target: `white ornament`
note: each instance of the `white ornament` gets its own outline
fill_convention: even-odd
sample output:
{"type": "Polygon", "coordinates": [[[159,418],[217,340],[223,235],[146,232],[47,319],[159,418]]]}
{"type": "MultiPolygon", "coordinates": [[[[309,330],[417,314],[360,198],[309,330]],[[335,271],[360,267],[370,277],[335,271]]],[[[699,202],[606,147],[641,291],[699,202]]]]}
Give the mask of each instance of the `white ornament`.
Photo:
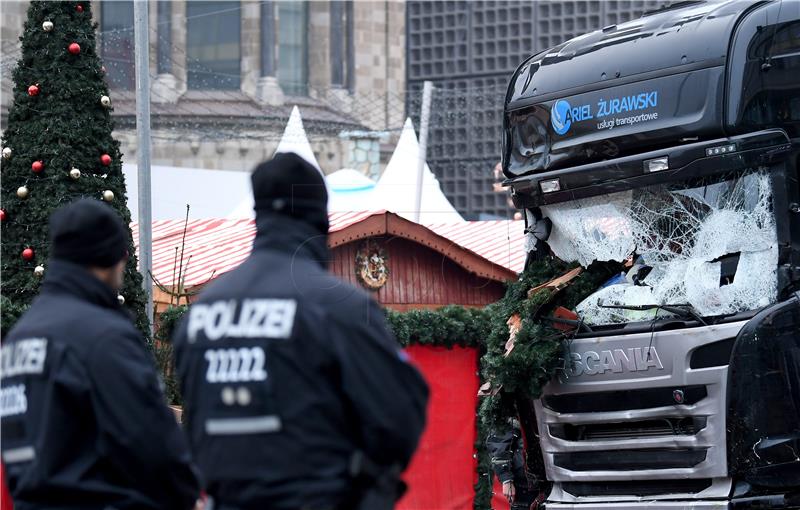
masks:
{"type": "Polygon", "coordinates": [[[10,159],[10,158],[12,154],[12,149],[9,147],[5,147],[2,151],[2,157],[5,159],[10,159]]]}
{"type": "Polygon", "coordinates": [[[117,297],[118,301],[120,305],[124,305],[125,303],[125,298],[120,293],[117,297]]]}
{"type": "Polygon", "coordinates": [[[29,191],[27,187],[26,186],[22,186],[18,188],[17,192],[17,196],[22,199],[24,199],[28,197],[29,191]]]}
{"type": "Polygon", "coordinates": [[[45,270],[44,266],[40,265],[37,265],[34,270],[34,272],[35,276],[40,277],[44,276],[45,270]]]}
{"type": "Polygon", "coordinates": [[[80,170],[76,168],[72,168],[69,173],[70,177],[74,180],[78,180],[80,178],[81,174],[80,170]]]}
{"type": "Polygon", "coordinates": [[[42,25],[43,30],[46,32],[50,32],[53,30],[54,26],[54,24],[50,21],[44,21],[42,25]]]}
{"type": "Polygon", "coordinates": [[[104,95],[100,97],[100,101],[101,103],[104,107],[108,107],[111,105],[111,101],[109,97],[104,95]]]}
{"type": "Polygon", "coordinates": [[[103,193],[102,197],[104,201],[109,202],[113,201],[114,197],[114,193],[110,190],[105,190],[103,193]]]}

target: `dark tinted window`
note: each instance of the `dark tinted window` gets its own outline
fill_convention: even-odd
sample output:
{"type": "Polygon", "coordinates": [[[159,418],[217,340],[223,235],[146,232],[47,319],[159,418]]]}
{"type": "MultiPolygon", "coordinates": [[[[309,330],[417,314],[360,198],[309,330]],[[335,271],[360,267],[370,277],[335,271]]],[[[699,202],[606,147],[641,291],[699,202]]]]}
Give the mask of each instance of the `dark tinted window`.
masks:
{"type": "Polygon", "coordinates": [[[129,0],[123,1],[104,1],[101,5],[101,53],[106,71],[106,76],[110,87],[119,89],[132,90],[135,86],[134,62],[135,56],[133,21],[133,2],[129,0]]]}
{"type": "Polygon", "coordinates": [[[187,2],[186,12],[187,18],[187,80],[189,89],[224,90],[239,89],[241,80],[241,47],[240,43],[241,29],[241,8],[239,2],[225,1],[202,1],[196,0],[187,2]]]}
{"type": "Polygon", "coordinates": [[[748,47],[741,110],[741,125],[746,128],[755,129],[774,127],[782,127],[793,137],[800,136],[800,83],[797,78],[800,74],[800,19],[791,22],[770,26],[758,32],[748,47]]]}
{"type": "Polygon", "coordinates": [[[278,2],[278,18],[277,22],[279,47],[278,48],[278,66],[277,73],[279,82],[282,89],[287,95],[307,95],[307,60],[308,56],[307,37],[307,14],[308,2],[291,0],[278,2]]]}

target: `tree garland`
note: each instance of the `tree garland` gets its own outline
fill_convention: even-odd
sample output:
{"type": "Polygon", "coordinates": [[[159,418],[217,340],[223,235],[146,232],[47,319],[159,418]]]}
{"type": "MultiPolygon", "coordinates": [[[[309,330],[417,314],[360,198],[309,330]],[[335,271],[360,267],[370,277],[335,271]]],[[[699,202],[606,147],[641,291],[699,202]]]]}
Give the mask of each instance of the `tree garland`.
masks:
{"type": "Polygon", "coordinates": [[[507,427],[507,419],[517,414],[508,402],[514,399],[502,398],[502,394],[521,394],[532,399],[539,398],[545,385],[555,376],[557,369],[563,366],[567,335],[564,331],[554,327],[548,316],[555,307],[560,306],[572,310],[582,301],[597,290],[605,282],[620,271],[621,265],[614,262],[593,264],[558,290],[542,286],[580,266],[565,263],[557,259],[550,258],[532,263],[517,281],[510,284],[504,297],[488,307],[492,319],[491,332],[486,341],[486,352],[481,361],[483,379],[491,383],[491,394],[483,399],[479,411],[479,418],[485,428],[500,431],[507,427]],[[507,344],[510,336],[508,321],[515,314],[521,319],[513,341],[513,348],[508,353],[507,344]]]}
{"type": "Polygon", "coordinates": [[[5,338],[13,326],[24,313],[27,309],[28,305],[21,303],[17,301],[13,301],[4,295],[0,296],[0,338],[5,338]]]}

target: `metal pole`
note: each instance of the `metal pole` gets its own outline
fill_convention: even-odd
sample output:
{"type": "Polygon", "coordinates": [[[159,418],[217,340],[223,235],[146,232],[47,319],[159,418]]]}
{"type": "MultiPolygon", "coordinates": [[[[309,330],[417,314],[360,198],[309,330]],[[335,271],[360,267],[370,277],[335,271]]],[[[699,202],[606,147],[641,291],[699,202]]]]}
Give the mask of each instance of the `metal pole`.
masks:
{"type": "Polygon", "coordinates": [[[428,131],[430,116],[431,98],[433,86],[432,81],[425,81],[423,87],[423,93],[420,120],[419,155],[418,162],[416,188],[416,196],[414,213],[415,222],[419,223],[420,219],[422,200],[424,170],[426,162],[428,131]]]}
{"type": "Polygon", "coordinates": [[[143,285],[147,298],[146,312],[152,335],[153,329],[153,299],[151,275],[152,271],[151,193],[150,156],[150,93],[148,11],[148,0],[134,0],[135,60],[136,92],[137,159],[138,189],[139,266],[143,277],[143,285]]]}

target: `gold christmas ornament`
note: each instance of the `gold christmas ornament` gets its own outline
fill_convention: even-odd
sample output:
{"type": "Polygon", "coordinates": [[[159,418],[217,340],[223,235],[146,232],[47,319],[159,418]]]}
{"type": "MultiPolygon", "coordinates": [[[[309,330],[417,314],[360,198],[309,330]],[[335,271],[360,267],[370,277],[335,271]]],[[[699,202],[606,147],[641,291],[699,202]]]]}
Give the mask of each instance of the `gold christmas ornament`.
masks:
{"type": "Polygon", "coordinates": [[[74,180],[78,180],[80,178],[81,174],[80,170],[76,168],[72,168],[69,173],[70,177],[74,180]]]}
{"type": "Polygon", "coordinates": [[[111,105],[111,101],[109,97],[105,95],[102,95],[100,99],[101,104],[105,107],[109,107],[111,105]]]}
{"type": "Polygon", "coordinates": [[[26,186],[22,186],[18,188],[17,192],[17,196],[22,199],[23,199],[27,198],[29,194],[29,190],[26,186]]]}
{"type": "Polygon", "coordinates": [[[42,25],[43,30],[46,32],[50,32],[53,30],[54,26],[54,24],[50,21],[44,21],[42,25]]]}
{"type": "Polygon", "coordinates": [[[114,199],[114,193],[110,190],[105,190],[103,193],[102,197],[104,201],[109,202],[113,201],[114,199]]]}
{"type": "Polygon", "coordinates": [[[12,149],[9,147],[5,147],[2,151],[2,157],[5,159],[10,159],[10,158],[12,154],[12,149]]]}
{"type": "Polygon", "coordinates": [[[44,266],[40,265],[37,265],[34,270],[34,272],[35,276],[40,277],[44,276],[45,270],[44,266]]]}
{"type": "Polygon", "coordinates": [[[125,299],[123,295],[119,294],[117,297],[118,301],[120,305],[124,305],[125,303],[125,299]]]}

